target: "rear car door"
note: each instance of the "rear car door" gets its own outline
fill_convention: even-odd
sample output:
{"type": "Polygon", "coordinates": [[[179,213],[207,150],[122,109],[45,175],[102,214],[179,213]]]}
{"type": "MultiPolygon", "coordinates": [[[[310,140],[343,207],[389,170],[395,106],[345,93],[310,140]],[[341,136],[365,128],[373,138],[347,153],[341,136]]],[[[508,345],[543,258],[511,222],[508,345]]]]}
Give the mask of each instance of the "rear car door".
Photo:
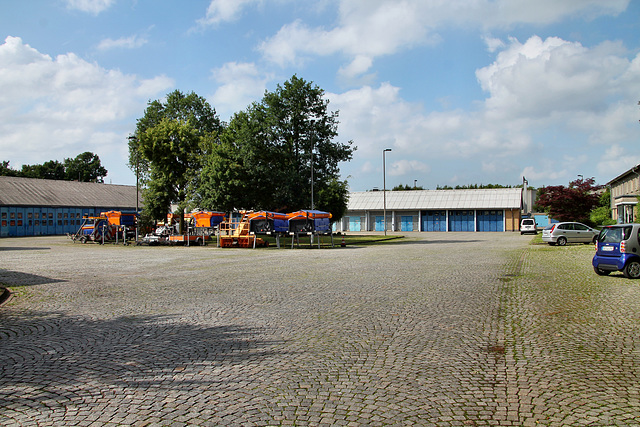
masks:
{"type": "Polygon", "coordinates": [[[579,242],[590,242],[592,239],[592,233],[588,227],[582,224],[578,223],[573,223],[573,229],[574,241],[579,242]]]}

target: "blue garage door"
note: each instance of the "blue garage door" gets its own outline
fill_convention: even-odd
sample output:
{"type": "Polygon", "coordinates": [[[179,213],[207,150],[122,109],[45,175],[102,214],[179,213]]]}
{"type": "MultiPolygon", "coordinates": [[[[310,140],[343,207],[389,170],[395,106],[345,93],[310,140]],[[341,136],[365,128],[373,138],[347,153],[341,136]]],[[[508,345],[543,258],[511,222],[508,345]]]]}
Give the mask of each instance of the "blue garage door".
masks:
{"type": "Polygon", "coordinates": [[[7,207],[4,207],[0,208],[0,236],[3,237],[8,237],[9,235],[9,208],[7,207]]]}
{"type": "Polygon", "coordinates": [[[481,232],[494,232],[498,231],[500,232],[504,231],[504,227],[503,212],[499,210],[494,210],[488,211],[478,211],[477,220],[477,230],[481,232]]]}
{"type": "Polygon", "coordinates": [[[413,231],[413,216],[401,216],[401,231],[413,231]]]}
{"type": "Polygon", "coordinates": [[[384,216],[376,216],[375,219],[375,231],[384,231],[384,216]]]}
{"type": "Polygon", "coordinates": [[[446,231],[446,211],[442,210],[438,210],[434,211],[424,211],[422,219],[422,231],[446,231]]]}
{"type": "Polygon", "coordinates": [[[362,231],[361,230],[361,224],[360,217],[358,216],[350,216],[349,219],[349,231],[356,232],[362,231]]]}
{"type": "Polygon", "coordinates": [[[475,231],[474,224],[474,211],[470,210],[455,210],[449,212],[449,231],[455,231],[459,232],[466,231],[475,231]]]}

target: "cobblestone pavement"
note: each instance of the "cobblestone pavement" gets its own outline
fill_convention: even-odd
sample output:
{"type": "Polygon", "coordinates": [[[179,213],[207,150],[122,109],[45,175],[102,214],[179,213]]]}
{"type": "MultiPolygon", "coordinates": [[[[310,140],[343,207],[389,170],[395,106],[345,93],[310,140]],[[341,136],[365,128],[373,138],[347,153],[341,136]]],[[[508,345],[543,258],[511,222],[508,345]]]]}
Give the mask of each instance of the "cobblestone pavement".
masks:
{"type": "Polygon", "coordinates": [[[634,425],[640,416],[640,283],[617,276],[596,277],[589,264],[593,249],[589,246],[552,247],[529,244],[531,238],[513,233],[429,233],[412,235],[412,242],[333,249],[219,249],[212,247],[129,247],[74,244],[57,237],[0,240],[0,282],[12,287],[15,296],[0,309],[0,426],[101,426],[105,425],[192,426],[310,425],[315,426],[411,425],[434,426],[634,425]]]}

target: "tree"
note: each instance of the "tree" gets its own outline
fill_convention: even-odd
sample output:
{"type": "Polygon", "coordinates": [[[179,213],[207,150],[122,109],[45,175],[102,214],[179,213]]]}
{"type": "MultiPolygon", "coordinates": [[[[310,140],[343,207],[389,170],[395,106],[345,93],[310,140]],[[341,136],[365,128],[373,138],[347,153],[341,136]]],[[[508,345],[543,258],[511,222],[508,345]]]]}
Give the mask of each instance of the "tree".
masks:
{"type": "Polygon", "coordinates": [[[0,176],[18,176],[20,175],[19,171],[13,170],[10,166],[10,161],[4,161],[4,159],[0,165],[0,176]]]}
{"type": "Polygon", "coordinates": [[[30,178],[44,179],[63,180],[67,180],[65,169],[65,165],[56,160],[51,160],[42,164],[28,165],[22,165],[22,167],[19,176],[30,178]]]}
{"type": "Polygon", "coordinates": [[[311,207],[311,176],[313,167],[314,185],[314,208],[329,211],[335,201],[334,197],[346,187],[346,183],[338,181],[339,162],[351,160],[354,149],[352,141],[341,143],[333,141],[337,136],[338,112],[330,112],[322,89],[294,75],[290,80],[281,85],[273,92],[266,92],[261,102],[252,104],[246,111],[235,114],[221,137],[220,144],[214,147],[203,171],[202,199],[205,205],[215,209],[225,210],[233,208],[258,209],[281,211],[286,210],[291,211],[311,207]]]}
{"type": "Polygon", "coordinates": [[[570,182],[568,187],[560,186],[553,186],[543,187],[538,190],[538,197],[537,206],[542,208],[550,217],[559,221],[576,221],[590,223],[590,211],[599,204],[599,196],[598,192],[602,187],[595,184],[594,178],[585,179],[581,178],[580,179],[570,182]]]}
{"type": "Polygon", "coordinates": [[[163,219],[169,211],[172,203],[179,204],[180,212],[198,204],[198,192],[200,172],[204,159],[210,152],[223,126],[215,112],[205,99],[193,93],[186,95],[177,90],[167,95],[165,102],[157,101],[150,102],[143,117],[138,119],[135,134],[129,138],[129,165],[141,178],[147,215],[155,219],[163,219]]]}
{"type": "Polygon", "coordinates": [[[101,164],[100,158],[95,154],[91,152],[84,152],[75,157],[74,159],[68,158],[64,160],[64,174],[67,180],[77,180],[81,182],[104,182],[104,178],[108,172],[101,164]]]}
{"type": "Polygon", "coordinates": [[[393,187],[391,191],[408,191],[419,190],[423,190],[425,189],[421,186],[411,186],[407,184],[404,185],[400,184],[394,187],[393,187]]]}
{"type": "Polygon", "coordinates": [[[611,216],[611,194],[610,189],[607,188],[599,197],[599,201],[598,206],[593,209],[590,213],[590,219],[592,224],[597,225],[611,225],[617,223],[611,216]]]}

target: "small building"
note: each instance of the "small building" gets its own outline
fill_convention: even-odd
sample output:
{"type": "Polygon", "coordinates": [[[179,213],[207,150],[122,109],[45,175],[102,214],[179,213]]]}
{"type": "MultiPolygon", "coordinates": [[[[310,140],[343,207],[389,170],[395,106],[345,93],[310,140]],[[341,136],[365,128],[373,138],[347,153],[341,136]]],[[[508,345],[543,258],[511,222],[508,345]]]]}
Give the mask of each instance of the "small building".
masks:
{"type": "Polygon", "coordinates": [[[637,207],[640,194],[640,164],[630,169],[608,182],[606,186],[610,188],[611,196],[611,202],[612,218],[617,220],[618,223],[630,223],[635,221],[638,217],[637,207]]]}
{"type": "Polygon", "coordinates": [[[432,190],[386,191],[386,196],[383,191],[358,192],[350,193],[347,211],[344,217],[334,225],[335,231],[349,232],[370,231],[384,231],[385,203],[386,198],[386,230],[391,231],[421,231],[428,232],[432,231],[449,232],[463,231],[472,232],[490,232],[519,231],[522,205],[522,188],[501,188],[497,189],[432,190]]]}
{"type": "Polygon", "coordinates": [[[75,233],[81,225],[83,216],[98,216],[102,212],[113,210],[135,212],[137,206],[142,206],[142,200],[137,193],[135,186],[115,185],[110,184],[0,176],[0,237],[52,235],[62,235],[68,233],[75,233]]]}

